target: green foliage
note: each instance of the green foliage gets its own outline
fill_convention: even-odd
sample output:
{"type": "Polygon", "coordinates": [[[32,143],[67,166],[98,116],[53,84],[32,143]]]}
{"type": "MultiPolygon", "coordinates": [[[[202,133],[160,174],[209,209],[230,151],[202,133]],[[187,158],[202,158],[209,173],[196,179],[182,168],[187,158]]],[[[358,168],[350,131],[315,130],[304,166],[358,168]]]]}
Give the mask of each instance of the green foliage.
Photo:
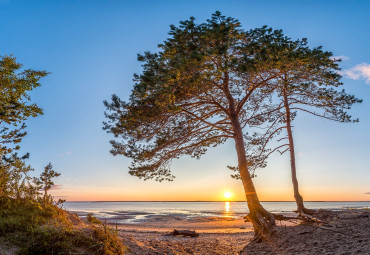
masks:
{"type": "Polygon", "coordinates": [[[13,233],[27,229],[32,229],[39,225],[45,223],[45,218],[41,215],[44,215],[42,209],[39,204],[32,201],[27,200],[20,204],[17,200],[10,198],[3,198],[0,202],[1,206],[0,215],[0,236],[5,237],[13,233]]]}
{"type": "MultiPolygon", "coordinates": [[[[321,47],[310,48],[306,38],[294,41],[284,35],[281,30],[272,30],[271,28],[263,27],[262,28],[253,30],[253,36],[263,50],[259,51],[257,57],[266,59],[270,70],[277,74],[275,79],[268,82],[265,86],[269,88],[276,101],[274,120],[269,127],[264,135],[264,148],[271,139],[275,136],[279,136],[282,130],[287,128],[298,112],[314,115],[314,116],[338,122],[358,122],[358,119],[352,119],[348,112],[354,104],[363,102],[353,95],[348,94],[343,90],[338,89],[344,84],[340,81],[341,77],[339,71],[338,60],[332,58],[332,52],[324,51],[321,47]]],[[[270,152],[278,151],[282,154],[288,150],[289,143],[280,144],[270,152]]],[[[279,137],[278,141],[285,141],[286,137],[279,137]]]]}
{"type": "Polygon", "coordinates": [[[28,183],[29,179],[28,174],[32,169],[23,162],[28,157],[28,153],[20,158],[15,151],[19,149],[19,143],[26,134],[24,121],[31,117],[35,117],[43,113],[41,109],[36,104],[32,103],[29,94],[32,90],[40,85],[39,80],[48,74],[44,71],[37,71],[29,69],[21,71],[22,65],[17,62],[15,57],[9,56],[0,57],[0,199],[5,196],[20,196],[30,192],[28,183]]]}
{"type": "Polygon", "coordinates": [[[95,240],[98,240],[98,250],[99,254],[109,255],[124,254],[126,249],[127,248],[123,245],[116,232],[104,224],[103,227],[96,227],[92,229],[94,229],[93,236],[95,240]]]}
{"type": "Polygon", "coordinates": [[[0,155],[11,153],[13,149],[18,149],[17,144],[19,143],[26,133],[23,131],[25,127],[23,121],[30,117],[35,117],[43,113],[41,108],[40,108],[35,104],[30,102],[31,99],[28,93],[39,86],[40,86],[39,80],[47,75],[47,72],[43,71],[37,71],[29,69],[21,71],[22,65],[17,62],[15,57],[9,56],[5,56],[0,58],[0,126],[0,155]]]}
{"type": "Polygon", "coordinates": [[[49,163],[46,167],[45,165],[44,171],[40,174],[40,178],[34,178],[33,181],[36,186],[38,190],[43,190],[44,192],[43,198],[44,204],[45,209],[48,205],[53,204],[53,199],[51,195],[47,193],[52,187],[54,185],[53,178],[60,176],[60,173],[54,171],[51,163],[49,163]]]}
{"type": "MultiPolygon", "coordinates": [[[[34,178],[39,185],[28,185],[21,195],[17,196],[3,196],[0,200],[0,242],[3,242],[20,247],[19,254],[71,254],[82,251],[89,254],[124,254],[124,247],[122,243],[119,239],[116,232],[112,230],[106,225],[102,225],[100,221],[91,215],[91,220],[95,225],[92,227],[87,226],[76,216],[65,211],[57,206],[63,201],[54,202],[51,195],[41,196],[40,190],[47,190],[51,188],[53,184],[52,178],[61,175],[52,170],[51,164],[46,166],[40,178],[34,178]]],[[[12,178],[11,187],[20,187],[20,178],[12,178]]],[[[16,167],[12,173],[17,172],[16,167]]]]}
{"type": "Polygon", "coordinates": [[[3,157],[4,163],[0,169],[1,176],[0,183],[2,190],[2,196],[0,196],[0,200],[3,199],[14,198],[18,203],[22,203],[26,200],[31,200],[37,202],[42,202],[44,208],[55,204],[56,205],[63,203],[63,199],[55,202],[52,196],[48,192],[54,184],[52,178],[61,175],[53,170],[50,162],[41,174],[39,179],[35,177],[31,178],[29,174],[33,169],[28,165],[26,165],[25,160],[29,157],[27,155],[21,158],[15,153],[8,157],[3,157]],[[41,196],[42,192],[44,196],[41,196]]]}
{"type": "MultiPolygon", "coordinates": [[[[269,120],[268,115],[257,114],[259,110],[268,108],[262,85],[271,78],[265,70],[264,60],[255,58],[257,48],[249,33],[241,28],[239,21],[216,12],[206,23],[196,24],[194,18],[181,22],[178,27],[172,25],[169,33],[170,37],[164,43],[159,45],[159,53],[146,52],[137,59],[143,63],[143,74],[134,76],[135,83],[129,102],[124,102],[113,94],[111,102],[105,101],[107,122],[104,123],[104,129],[115,136],[116,140],[111,141],[113,148],[110,152],[114,155],[124,155],[133,159],[129,173],[145,180],[153,178],[158,181],[174,179],[169,168],[172,160],[185,154],[198,159],[210,148],[223,143],[230,138],[235,138],[235,129],[259,125],[269,120]]],[[[248,156],[252,154],[252,144],[246,144],[248,156]]]]}
{"type": "Polygon", "coordinates": [[[78,252],[83,252],[89,254],[124,254],[124,247],[122,243],[119,239],[116,232],[104,225],[100,224],[93,227],[85,226],[79,218],[55,206],[50,206],[46,209],[31,200],[25,200],[21,205],[14,199],[1,200],[0,221],[0,241],[21,247],[18,254],[72,254],[78,252]]]}
{"type": "Polygon", "coordinates": [[[125,249],[118,237],[117,234],[110,229],[105,230],[102,228],[94,228],[86,232],[69,228],[60,228],[51,227],[47,228],[39,228],[36,232],[32,244],[28,247],[20,251],[21,254],[57,254],[74,254],[82,251],[86,254],[91,254],[114,255],[124,254],[125,249]]]}
{"type": "Polygon", "coordinates": [[[102,222],[98,219],[95,217],[94,217],[92,213],[88,213],[87,216],[87,221],[92,224],[101,224],[102,222]]]}
{"type": "Polygon", "coordinates": [[[24,122],[27,118],[39,116],[43,112],[37,105],[30,102],[29,92],[40,85],[38,81],[48,73],[41,71],[27,70],[21,71],[21,65],[12,57],[5,56],[0,59],[0,196],[0,241],[19,247],[18,254],[74,254],[78,253],[89,254],[124,254],[124,247],[116,232],[106,226],[98,223],[92,227],[86,226],[78,217],[67,212],[57,206],[65,201],[61,200],[56,202],[48,192],[54,184],[53,179],[61,174],[52,169],[51,162],[46,166],[39,178],[29,176],[33,169],[24,162],[29,155],[19,156],[15,151],[19,149],[19,143],[26,134],[24,122]]]}
{"type": "Polygon", "coordinates": [[[43,184],[43,189],[47,191],[47,190],[51,190],[50,189],[54,183],[52,180],[52,178],[60,176],[60,173],[55,172],[52,168],[53,168],[52,164],[50,162],[44,169],[40,176],[40,179],[43,184]]]}
{"type": "Polygon", "coordinates": [[[34,186],[30,183],[31,179],[28,174],[33,170],[29,165],[26,165],[25,161],[28,157],[28,153],[20,158],[17,153],[12,153],[9,157],[3,156],[2,160],[2,164],[0,164],[0,199],[3,197],[12,197],[17,199],[30,197],[31,198],[35,197],[37,192],[34,186]]]}
{"type": "MultiPolygon", "coordinates": [[[[283,153],[287,150],[284,144],[272,149],[267,148],[268,142],[277,136],[280,142],[286,138],[280,137],[286,121],[286,116],[282,99],[287,95],[291,112],[288,118],[293,120],[298,111],[341,122],[355,122],[347,112],[354,104],[362,101],[338,88],[342,85],[337,60],[332,59],[332,53],[324,50],[320,47],[310,48],[306,39],[292,40],[284,35],[282,30],[275,30],[266,26],[247,31],[241,28],[239,21],[216,12],[212,18],[198,25],[193,18],[180,22],[179,26],[171,26],[168,39],[158,46],[159,51],[155,53],[146,52],[138,56],[138,60],[143,63],[143,70],[140,75],[134,74],[134,86],[129,101],[122,101],[117,95],[113,95],[111,102],[104,102],[107,109],[104,129],[116,137],[111,142],[113,155],[122,155],[133,158],[129,173],[145,180],[153,178],[158,181],[174,179],[170,169],[171,161],[185,154],[198,159],[211,147],[224,143],[229,138],[240,139],[239,128],[244,131],[243,137],[248,169],[253,177],[256,169],[266,166],[266,158],[275,151],[283,153]]],[[[239,167],[230,167],[237,173],[231,176],[239,179],[239,167]]]]}

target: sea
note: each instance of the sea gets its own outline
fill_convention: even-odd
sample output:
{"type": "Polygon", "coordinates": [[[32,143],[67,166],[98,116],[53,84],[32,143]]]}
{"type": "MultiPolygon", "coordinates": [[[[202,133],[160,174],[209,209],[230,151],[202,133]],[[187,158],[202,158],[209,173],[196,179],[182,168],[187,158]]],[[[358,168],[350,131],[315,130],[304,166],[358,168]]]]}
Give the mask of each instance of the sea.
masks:
{"type": "MultiPolygon", "coordinates": [[[[91,201],[87,202],[65,202],[62,207],[77,214],[83,218],[89,213],[100,219],[104,219],[111,223],[122,224],[130,224],[141,223],[146,221],[150,221],[154,217],[159,218],[174,217],[178,219],[188,219],[202,217],[223,217],[240,218],[244,216],[248,213],[247,202],[169,202],[165,201],[157,202],[130,202],[126,201],[106,202],[94,202],[91,201]]],[[[333,210],[354,209],[370,209],[370,201],[360,202],[354,202],[305,202],[306,207],[312,209],[329,209],[333,210]]],[[[293,212],[296,208],[295,202],[261,202],[264,208],[269,211],[275,213],[288,213],[293,212]]]]}

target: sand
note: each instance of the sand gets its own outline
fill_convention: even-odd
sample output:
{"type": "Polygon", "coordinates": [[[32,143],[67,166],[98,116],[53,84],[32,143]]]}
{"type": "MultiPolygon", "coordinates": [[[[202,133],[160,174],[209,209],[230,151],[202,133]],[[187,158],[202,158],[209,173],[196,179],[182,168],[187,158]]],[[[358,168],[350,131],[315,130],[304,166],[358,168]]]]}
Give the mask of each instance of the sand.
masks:
{"type": "MultiPolygon", "coordinates": [[[[134,224],[122,224],[117,226],[119,230],[119,234],[123,241],[129,250],[128,254],[221,254],[238,254],[249,242],[253,236],[254,232],[251,223],[246,223],[243,218],[219,217],[204,217],[185,219],[181,217],[160,215],[151,217],[147,221],[134,224]],[[175,229],[184,230],[183,229],[194,230],[201,235],[195,238],[178,236],[169,236],[168,234],[175,229]]],[[[285,222],[280,224],[289,225],[293,224],[285,222]]]]}
{"type": "Polygon", "coordinates": [[[330,212],[323,212],[320,219],[329,224],[300,224],[296,226],[288,227],[277,227],[276,232],[276,237],[266,242],[256,243],[252,243],[245,247],[240,254],[245,255],[263,255],[261,254],[278,255],[282,254],[289,255],[312,255],[316,254],[347,255],[358,254],[363,255],[370,254],[370,211],[359,210],[359,211],[354,210],[352,211],[330,212]]]}
{"type": "Polygon", "coordinates": [[[188,219],[158,216],[148,221],[134,224],[125,224],[118,226],[120,236],[128,249],[128,254],[240,254],[244,255],[265,254],[283,254],[292,255],[300,254],[304,255],[329,254],[370,254],[370,212],[365,210],[348,210],[323,214],[319,216],[330,225],[303,224],[288,222],[279,222],[276,228],[276,236],[270,240],[260,243],[250,243],[253,237],[253,230],[250,223],[246,223],[240,218],[233,218],[215,217],[188,219]],[[167,236],[174,229],[184,229],[195,230],[200,233],[199,237],[167,236]]]}
{"type": "Polygon", "coordinates": [[[164,216],[152,217],[149,221],[136,224],[125,224],[118,226],[120,232],[120,236],[129,250],[128,254],[221,254],[237,254],[249,241],[253,236],[253,229],[251,223],[245,223],[243,219],[239,218],[240,219],[221,217],[202,217],[190,219],[186,219],[178,217],[164,216]],[[196,230],[197,233],[200,233],[199,237],[167,236],[173,229],[181,229],[196,230]]]}

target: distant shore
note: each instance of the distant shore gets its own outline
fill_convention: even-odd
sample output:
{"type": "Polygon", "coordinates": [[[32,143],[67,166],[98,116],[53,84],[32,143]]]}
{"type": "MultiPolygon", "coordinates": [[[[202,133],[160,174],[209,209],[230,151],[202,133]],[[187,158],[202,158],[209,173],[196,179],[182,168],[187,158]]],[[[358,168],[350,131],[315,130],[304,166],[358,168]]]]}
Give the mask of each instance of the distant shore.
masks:
{"type": "MultiPolygon", "coordinates": [[[[211,201],[203,200],[193,200],[195,201],[189,200],[178,200],[180,201],[172,200],[152,200],[154,201],[148,200],[120,200],[116,201],[112,200],[113,201],[108,200],[100,201],[91,200],[88,200],[84,201],[67,201],[71,203],[78,202],[76,203],[83,202],[94,202],[98,203],[111,202],[239,202],[237,203],[243,202],[247,202],[242,200],[241,201],[237,200],[233,201],[234,200],[221,200],[217,201],[209,200],[211,201]]],[[[370,200],[349,200],[339,201],[333,200],[325,201],[317,200],[319,201],[313,200],[305,200],[305,202],[319,202],[317,203],[329,202],[370,202],[370,200]]],[[[295,200],[289,200],[273,201],[268,200],[259,202],[294,202],[295,204],[295,200]]]]}

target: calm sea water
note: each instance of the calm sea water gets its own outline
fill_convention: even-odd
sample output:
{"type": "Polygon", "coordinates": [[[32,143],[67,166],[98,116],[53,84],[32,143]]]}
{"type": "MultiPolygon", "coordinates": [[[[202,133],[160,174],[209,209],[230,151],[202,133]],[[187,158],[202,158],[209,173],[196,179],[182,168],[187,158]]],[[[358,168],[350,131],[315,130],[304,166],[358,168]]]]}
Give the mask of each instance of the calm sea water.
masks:
{"type": "MultiPolygon", "coordinates": [[[[168,217],[186,218],[201,217],[241,217],[246,215],[248,211],[247,202],[65,202],[64,207],[68,210],[75,212],[80,216],[84,216],[88,213],[93,213],[94,216],[102,219],[105,218],[111,222],[122,223],[135,223],[145,221],[159,216],[168,217]]],[[[370,208],[370,202],[305,202],[306,208],[317,209],[337,209],[337,210],[349,208],[370,208]]],[[[297,208],[295,202],[262,202],[262,204],[268,211],[277,213],[294,211],[297,208]]]]}

